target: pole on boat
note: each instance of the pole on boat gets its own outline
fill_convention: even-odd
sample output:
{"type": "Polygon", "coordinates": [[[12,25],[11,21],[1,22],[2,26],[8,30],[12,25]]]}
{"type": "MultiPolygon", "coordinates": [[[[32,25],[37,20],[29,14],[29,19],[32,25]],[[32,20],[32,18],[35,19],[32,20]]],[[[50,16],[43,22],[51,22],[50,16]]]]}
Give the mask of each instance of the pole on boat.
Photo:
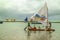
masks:
{"type": "Polygon", "coordinates": [[[45,5],[47,10],[46,14],[47,13],[46,15],[47,21],[46,20],[47,26],[46,24],[46,29],[51,28],[51,22],[48,22],[48,9],[46,0],[45,1],[45,5]]]}
{"type": "Polygon", "coordinates": [[[46,30],[48,27],[48,9],[46,0],[45,1],[45,5],[44,6],[46,7],[47,11],[46,17],[47,21],[46,20],[47,25],[46,26],[46,30]]]}

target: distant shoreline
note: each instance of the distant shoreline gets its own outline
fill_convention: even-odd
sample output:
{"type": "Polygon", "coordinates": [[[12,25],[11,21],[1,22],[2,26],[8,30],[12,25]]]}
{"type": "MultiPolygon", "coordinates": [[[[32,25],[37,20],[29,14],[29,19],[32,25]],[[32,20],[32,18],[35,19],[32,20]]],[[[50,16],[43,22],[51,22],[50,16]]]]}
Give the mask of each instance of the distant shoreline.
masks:
{"type": "MultiPolygon", "coordinates": [[[[4,22],[26,22],[24,21],[1,21],[4,22]]],[[[50,22],[53,23],[60,23],[60,22],[50,22]]]]}

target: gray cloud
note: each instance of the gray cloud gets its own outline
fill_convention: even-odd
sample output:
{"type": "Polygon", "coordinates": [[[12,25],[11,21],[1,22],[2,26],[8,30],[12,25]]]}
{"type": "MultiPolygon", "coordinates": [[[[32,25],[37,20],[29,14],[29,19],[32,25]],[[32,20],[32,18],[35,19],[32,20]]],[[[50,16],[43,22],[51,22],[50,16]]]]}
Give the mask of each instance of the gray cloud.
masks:
{"type": "MultiPolygon", "coordinates": [[[[24,19],[27,15],[27,17],[31,17],[34,13],[37,13],[40,8],[41,10],[41,8],[44,4],[44,0],[28,0],[24,1],[24,0],[21,2],[25,2],[21,5],[20,3],[16,4],[15,2],[10,0],[9,1],[5,0],[7,1],[0,1],[0,19],[13,18],[20,19],[24,19]]],[[[51,19],[54,20],[60,20],[59,16],[60,18],[60,7],[59,3],[60,5],[60,0],[49,0],[47,1],[48,9],[49,13],[48,11],[50,21],[51,19]]]]}

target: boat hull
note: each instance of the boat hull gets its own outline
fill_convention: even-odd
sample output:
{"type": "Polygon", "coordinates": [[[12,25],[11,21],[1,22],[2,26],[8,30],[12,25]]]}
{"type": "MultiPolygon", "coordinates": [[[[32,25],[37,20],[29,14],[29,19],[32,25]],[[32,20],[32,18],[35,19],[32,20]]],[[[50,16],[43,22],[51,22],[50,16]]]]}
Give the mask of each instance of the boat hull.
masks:
{"type": "Polygon", "coordinates": [[[31,29],[27,29],[30,31],[55,31],[55,29],[46,29],[48,30],[44,29],[37,29],[35,30],[31,29]]]}

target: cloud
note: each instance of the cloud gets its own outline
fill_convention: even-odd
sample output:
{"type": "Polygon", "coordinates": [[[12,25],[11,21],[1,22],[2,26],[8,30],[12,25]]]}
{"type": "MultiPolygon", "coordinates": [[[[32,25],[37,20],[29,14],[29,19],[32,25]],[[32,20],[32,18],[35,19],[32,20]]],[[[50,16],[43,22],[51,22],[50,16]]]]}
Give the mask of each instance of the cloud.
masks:
{"type": "MultiPolygon", "coordinates": [[[[4,18],[4,17],[7,18],[7,17],[15,18],[15,17],[18,18],[20,16],[21,18],[24,18],[26,16],[25,14],[34,14],[34,13],[37,13],[39,9],[41,9],[41,7],[43,7],[44,6],[44,3],[45,3],[44,0],[0,0],[0,16],[1,18],[4,18]],[[22,14],[23,16],[21,16],[22,14]],[[19,16],[16,16],[19,15],[19,16]],[[24,14],[24,15],[23,14],[24,14]],[[25,16],[24,15],[25,15],[25,16]],[[14,17],[13,17],[14,16],[14,17]]],[[[49,12],[48,12],[49,16],[51,19],[52,17],[55,19],[55,18],[60,17],[58,16],[56,17],[56,15],[60,15],[60,0],[47,0],[48,10],[49,12]]],[[[57,20],[60,19],[60,18],[57,19],[57,20]]],[[[31,15],[29,16],[30,17],[31,15]]]]}
{"type": "Polygon", "coordinates": [[[36,11],[40,4],[39,5],[40,2],[36,0],[37,1],[33,0],[3,0],[5,1],[1,1],[0,6],[1,7],[7,9],[13,9],[17,10],[21,12],[28,13],[32,13],[36,11]]]}
{"type": "MultiPolygon", "coordinates": [[[[2,8],[15,10],[19,11],[23,13],[33,13],[39,10],[44,4],[45,3],[44,0],[0,0],[0,9],[2,6],[2,8]]],[[[60,0],[47,0],[47,2],[49,10],[56,10],[60,9],[60,5],[58,4],[60,4],[60,0]]]]}
{"type": "Polygon", "coordinates": [[[47,1],[49,9],[52,10],[56,10],[60,9],[60,0],[49,0],[47,1]]]}

